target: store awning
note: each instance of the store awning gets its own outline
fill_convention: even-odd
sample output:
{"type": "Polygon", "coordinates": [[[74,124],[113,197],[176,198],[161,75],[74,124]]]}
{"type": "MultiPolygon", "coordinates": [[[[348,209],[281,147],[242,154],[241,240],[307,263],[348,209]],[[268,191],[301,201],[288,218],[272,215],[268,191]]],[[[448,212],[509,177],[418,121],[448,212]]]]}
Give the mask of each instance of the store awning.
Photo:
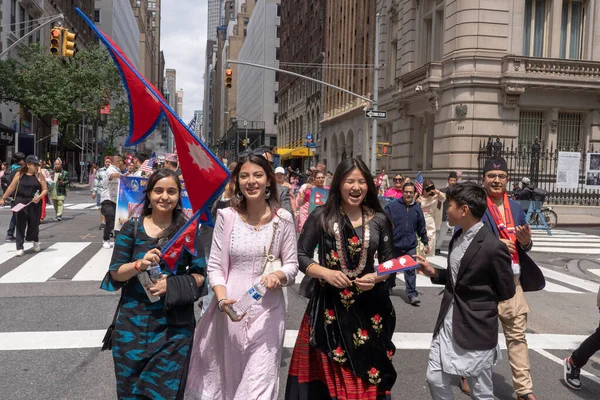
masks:
{"type": "Polygon", "coordinates": [[[284,154],[279,153],[279,150],[283,150],[281,149],[278,150],[278,154],[281,154],[281,159],[286,160],[284,159],[295,158],[312,157],[314,152],[314,150],[306,147],[296,147],[298,148],[288,149],[284,149],[286,150],[290,150],[284,154]]]}
{"type": "Polygon", "coordinates": [[[283,156],[288,154],[292,152],[295,149],[289,148],[278,148],[276,152],[277,155],[283,156]]]}
{"type": "Polygon", "coordinates": [[[11,146],[13,146],[15,141],[15,135],[16,131],[0,123],[0,145],[11,146]]]}

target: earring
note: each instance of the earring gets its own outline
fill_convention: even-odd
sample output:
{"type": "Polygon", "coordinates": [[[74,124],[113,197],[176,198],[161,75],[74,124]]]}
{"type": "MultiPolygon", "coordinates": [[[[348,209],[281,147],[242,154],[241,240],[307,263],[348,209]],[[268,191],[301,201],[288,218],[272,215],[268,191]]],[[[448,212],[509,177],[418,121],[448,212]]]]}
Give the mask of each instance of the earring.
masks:
{"type": "Polygon", "coordinates": [[[271,196],[271,193],[269,188],[267,188],[266,187],[264,196],[266,200],[269,200],[271,196]]]}
{"type": "Polygon", "coordinates": [[[152,209],[153,207],[151,202],[148,207],[148,208],[152,209]]]}
{"type": "Polygon", "coordinates": [[[244,196],[242,192],[240,191],[241,192],[237,192],[235,196],[237,200],[241,202],[242,201],[244,200],[244,196]]]}

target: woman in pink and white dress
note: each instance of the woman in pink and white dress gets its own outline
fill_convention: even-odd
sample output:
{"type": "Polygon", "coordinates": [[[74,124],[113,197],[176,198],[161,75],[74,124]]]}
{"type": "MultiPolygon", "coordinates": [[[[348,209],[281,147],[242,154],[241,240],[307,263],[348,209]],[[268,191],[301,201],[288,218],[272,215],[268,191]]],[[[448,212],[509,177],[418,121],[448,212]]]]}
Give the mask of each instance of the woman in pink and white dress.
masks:
{"type": "Polygon", "coordinates": [[[284,209],[279,209],[276,180],[272,169],[265,158],[251,154],[237,165],[232,175],[232,180],[235,184],[236,192],[231,201],[231,207],[219,210],[215,225],[208,267],[208,277],[215,296],[196,329],[185,395],[185,399],[202,400],[270,400],[278,398],[280,364],[282,356],[286,313],[282,286],[294,284],[298,268],[296,235],[292,215],[284,209]],[[252,305],[245,315],[233,320],[229,309],[257,282],[262,282],[267,288],[266,295],[252,305]],[[281,269],[264,275],[267,252],[281,261],[281,269]]]}

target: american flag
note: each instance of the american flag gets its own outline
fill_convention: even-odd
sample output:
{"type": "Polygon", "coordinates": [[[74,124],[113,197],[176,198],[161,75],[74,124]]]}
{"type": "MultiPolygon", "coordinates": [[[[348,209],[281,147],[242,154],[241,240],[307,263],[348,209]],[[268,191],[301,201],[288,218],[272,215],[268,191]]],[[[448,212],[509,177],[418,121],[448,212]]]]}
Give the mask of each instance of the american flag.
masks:
{"type": "Polygon", "coordinates": [[[416,178],[414,183],[417,191],[420,196],[422,194],[423,186],[423,177],[421,173],[422,172],[419,172],[416,178]]]}
{"type": "Polygon", "coordinates": [[[153,172],[154,159],[147,159],[149,160],[145,160],[140,168],[141,171],[147,176],[151,175],[153,172]]]}

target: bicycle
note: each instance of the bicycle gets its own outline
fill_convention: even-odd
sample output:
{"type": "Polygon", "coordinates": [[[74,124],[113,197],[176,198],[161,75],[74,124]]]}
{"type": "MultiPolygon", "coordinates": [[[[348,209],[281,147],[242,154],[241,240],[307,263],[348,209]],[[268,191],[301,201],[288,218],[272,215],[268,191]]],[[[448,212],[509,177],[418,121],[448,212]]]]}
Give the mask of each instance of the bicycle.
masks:
{"type": "MultiPolygon", "coordinates": [[[[549,229],[555,228],[558,222],[558,217],[555,211],[553,211],[551,207],[546,206],[541,208],[541,213],[547,224],[549,229]]],[[[533,213],[530,218],[528,222],[530,225],[537,226],[543,225],[543,224],[538,213],[533,213]]]]}

